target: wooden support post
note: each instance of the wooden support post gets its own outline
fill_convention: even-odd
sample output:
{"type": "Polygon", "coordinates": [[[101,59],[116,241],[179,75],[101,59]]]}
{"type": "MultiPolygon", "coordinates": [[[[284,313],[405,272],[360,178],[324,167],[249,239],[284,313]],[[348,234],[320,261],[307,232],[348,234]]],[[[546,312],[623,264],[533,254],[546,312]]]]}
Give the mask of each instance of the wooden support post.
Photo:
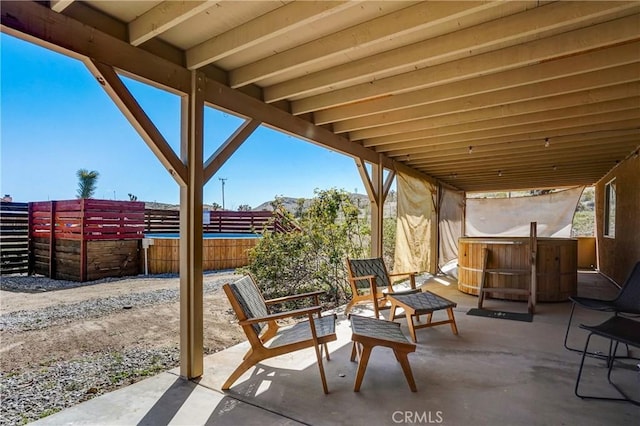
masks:
{"type": "Polygon", "coordinates": [[[371,204],[371,253],[372,257],[381,257],[383,253],[383,218],[384,214],[383,173],[383,167],[379,164],[372,164],[372,179],[374,198],[371,204]]]}
{"type": "Polygon", "coordinates": [[[180,340],[181,376],[188,378],[201,377],[203,370],[203,337],[202,242],[203,152],[203,133],[204,99],[206,88],[206,79],[202,73],[191,72],[190,93],[182,98],[181,154],[179,159],[164,138],[117,75],[112,67],[85,57],[84,63],[95,76],[107,93],[180,186],[180,340]]]}
{"type": "Polygon", "coordinates": [[[191,93],[182,99],[182,122],[181,159],[186,166],[187,174],[186,185],[180,186],[180,373],[182,377],[190,379],[203,375],[203,219],[203,137],[204,93],[205,79],[203,73],[192,71],[191,93]]]}
{"type": "Polygon", "coordinates": [[[531,267],[530,286],[530,294],[528,304],[528,309],[529,313],[534,314],[535,310],[537,295],[537,222],[530,222],[530,263],[531,267]]]}
{"type": "Polygon", "coordinates": [[[366,168],[364,159],[355,158],[356,165],[361,176],[371,204],[371,257],[381,257],[383,253],[383,232],[384,202],[389,191],[395,175],[395,171],[390,170],[385,180],[384,175],[383,159],[381,155],[379,163],[372,163],[371,176],[366,168]]]}

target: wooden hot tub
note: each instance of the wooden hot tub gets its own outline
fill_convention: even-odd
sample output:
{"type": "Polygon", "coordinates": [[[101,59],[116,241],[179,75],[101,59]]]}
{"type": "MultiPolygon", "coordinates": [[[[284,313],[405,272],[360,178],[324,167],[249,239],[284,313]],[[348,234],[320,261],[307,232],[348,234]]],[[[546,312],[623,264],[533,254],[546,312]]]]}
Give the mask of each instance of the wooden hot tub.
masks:
{"type": "MultiPolygon", "coordinates": [[[[478,295],[478,289],[480,285],[482,273],[482,248],[488,248],[491,252],[488,268],[529,269],[529,237],[463,237],[459,239],[458,278],[458,289],[464,293],[478,295]]],[[[566,238],[539,238],[537,240],[537,300],[541,302],[565,301],[569,297],[577,294],[577,240],[566,238]]],[[[526,275],[492,275],[491,280],[491,286],[527,289],[530,277],[526,275]]],[[[516,300],[527,300],[526,296],[505,294],[493,294],[492,298],[516,300]]]]}

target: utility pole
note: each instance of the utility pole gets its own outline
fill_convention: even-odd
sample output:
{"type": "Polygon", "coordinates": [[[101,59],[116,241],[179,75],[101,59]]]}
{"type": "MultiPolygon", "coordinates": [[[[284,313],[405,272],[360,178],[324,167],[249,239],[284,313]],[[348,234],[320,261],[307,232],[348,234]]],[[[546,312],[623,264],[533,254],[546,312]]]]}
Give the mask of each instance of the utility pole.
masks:
{"type": "Polygon", "coordinates": [[[228,178],[219,178],[220,182],[221,180],[222,192],[222,209],[225,210],[225,202],[224,191],[225,183],[227,179],[228,178]]]}

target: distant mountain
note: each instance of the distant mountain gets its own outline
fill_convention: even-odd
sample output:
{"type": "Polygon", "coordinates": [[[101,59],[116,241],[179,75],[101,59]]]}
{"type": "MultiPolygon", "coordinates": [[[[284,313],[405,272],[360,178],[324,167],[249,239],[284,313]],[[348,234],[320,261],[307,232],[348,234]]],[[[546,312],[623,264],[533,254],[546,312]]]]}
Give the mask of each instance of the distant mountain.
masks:
{"type": "MultiPolygon", "coordinates": [[[[145,204],[145,208],[147,209],[170,210],[179,210],[181,205],[177,204],[171,204],[155,202],[144,202],[145,204]]],[[[213,210],[213,206],[209,204],[203,204],[203,208],[206,210],[213,210]]]]}
{"type": "MultiPolygon", "coordinates": [[[[370,207],[370,202],[368,196],[364,194],[350,193],[349,196],[352,202],[360,208],[363,213],[368,211],[370,207]]],[[[298,198],[286,197],[280,197],[283,207],[293,214],[298,207],[298,198]]],[[[390,216],[395,215],[397,203],[395,196],[390,194],[385,203],[385,216],[390,216]]],[[[274,199],[263,203],[251,210],[256,211],[273,211],[273,205],[274,199]]],[[[312,199],[304,198],[304,208],[307,209],[311,203],[312,199]]]]}
{"type": "MultiPolygon", "coordinates": [[[[287,197],[278,197],[284,208],[293,213],[298,207],[298,202],[299,198],[287,197]]],[[[369,204],[368,197],[362,194],[351,193],[349,196],[352,201],[361,208],[363,208],[369,204]]],[[[265,211],[263,210],[272,211],[273,209],[273,204],[275,200],[271,200],[263,203],[256,207],[251,210],[258,211],[265,211]]],[[[312,199],[303,198],[304,202],[304,207],[305,209],[309,207],[311,203],[312,199]]]]}
{"type": "MultiPolygon", "coordinates": [[[[352,202],[360,208],[364,212],[368,211],[370,204],[367,194],[350,193],[349,196],[352,202]]],[[[145,202],[145,208],[149,209],[172,210],[179,210],[180,206],[177,204],[172,204],[153,202],[145,202]]],[[[280,197],[283,207],[293,214],[298,207],[298,198],[290,197],[280,197]]],[[[385,216],[392,215],[395,211],[397,202],[395,197],[391,193],[385,204],[385,216]]],[[[273,211],[273,205],[274,199],[263,203],[252,209],[254,211],[273,211]]],[[[312,199],[305,198],[303,207],[305,210],[310,206],[312,199]]],[[[213,210],[213,205],[203,204],[204,209],[213,210]]]]}

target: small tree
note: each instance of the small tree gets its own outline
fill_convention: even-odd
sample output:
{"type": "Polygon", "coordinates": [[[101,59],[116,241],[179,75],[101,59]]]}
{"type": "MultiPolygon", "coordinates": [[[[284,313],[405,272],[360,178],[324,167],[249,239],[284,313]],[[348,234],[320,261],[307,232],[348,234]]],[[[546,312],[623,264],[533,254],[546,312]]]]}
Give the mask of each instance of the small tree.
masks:
{"type": "Polygon", "coordinates": [[[95,192],[96,188],[96,184],[99,174],[97,171],[89,171],[85,169],[79,169],[76,173],[78,180],[78,184],[77,197],[81,199],[92,198],[95,192]]]}
{"type": "Polygon", "coordinates": [[[211,205],[211,209],[214,211],[222,210],[222,206],[216,202],[215,202],[211,205]]]}
{"type": "Polygon", "coordinates": [[[137,201],[138,199],[139,198],[135,195],[131,193],[128,193],[129,201],[137,201]]]}
{"type": "MultiPolygon", "coordinates": [[[[297,221],[301,230],[287,233],[265,232],[254,249],[249,252],[250,263],[244,270],[253,274],[261,285],[266,298],[272,298],[294,293],[322,289],[330,295],[332,304],[340,304],[348,298],[349,286],[346,278],[345,263],[347,257],[361,257],[368,252],[368,241],[369,229],[360,216],[360,211],[353,203],[345,191],[333,189],[322,191],[316,190],[316,197],[312,200],[308,208],[297,221]]],[[[281,212],[280,219],[294,221],[294,216],[277,204],[280,200],[276,199],[273,207],[281,212]]]]}
{"type": "Polygon", "coordinates": [[[397,227],[397,218],[393,217],[385,217],[383,220],[383,258],[386,265],[390,272],[393,268],[394,262],[396,239],[397,227]]]}
{"type": "Polygon", "coordinates": [[[247,204],[242,204],[238,207],[238,211],[251,211],[251,206],[247,204]]]}

